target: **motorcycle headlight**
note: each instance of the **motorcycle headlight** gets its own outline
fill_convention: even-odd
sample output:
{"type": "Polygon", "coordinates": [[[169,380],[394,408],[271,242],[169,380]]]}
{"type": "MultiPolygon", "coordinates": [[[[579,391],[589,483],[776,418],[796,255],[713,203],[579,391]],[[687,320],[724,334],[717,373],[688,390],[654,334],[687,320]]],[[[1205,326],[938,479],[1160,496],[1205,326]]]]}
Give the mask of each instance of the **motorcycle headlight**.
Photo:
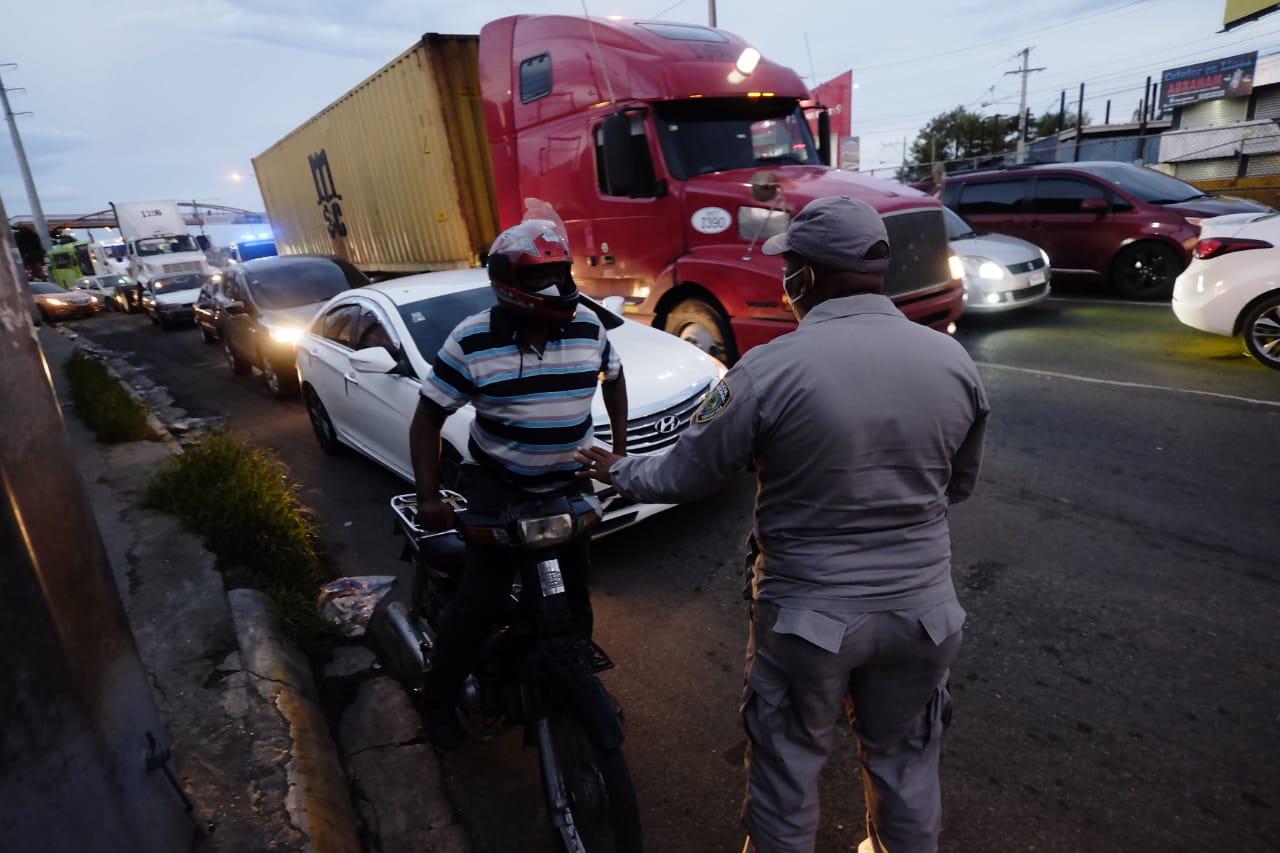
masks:
{"type": "Polygon", "coordinates": [[[518,524],[522,541],[527,545],[549,545],[558,544],[569,540],[573,535],[573,516],[567,513],[557,515],[528,519],[521,519],[518,524]]]}

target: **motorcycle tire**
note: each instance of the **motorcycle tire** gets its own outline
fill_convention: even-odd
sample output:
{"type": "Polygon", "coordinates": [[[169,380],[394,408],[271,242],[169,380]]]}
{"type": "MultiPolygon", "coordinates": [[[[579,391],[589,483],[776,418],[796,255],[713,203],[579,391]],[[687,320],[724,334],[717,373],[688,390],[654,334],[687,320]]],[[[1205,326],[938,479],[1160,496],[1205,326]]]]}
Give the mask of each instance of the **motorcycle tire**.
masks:
{"type": "Polygon", "coordinates": [[[552,830],[562,849],[569,853],[640,853],[643,849],[642,831],[636,795],[625,757],[620,748],[602,749],[595,745],[576,721],[566,716],[557,716],[547,721],[548,736],[539,738],[543,780],[552,830]]]}

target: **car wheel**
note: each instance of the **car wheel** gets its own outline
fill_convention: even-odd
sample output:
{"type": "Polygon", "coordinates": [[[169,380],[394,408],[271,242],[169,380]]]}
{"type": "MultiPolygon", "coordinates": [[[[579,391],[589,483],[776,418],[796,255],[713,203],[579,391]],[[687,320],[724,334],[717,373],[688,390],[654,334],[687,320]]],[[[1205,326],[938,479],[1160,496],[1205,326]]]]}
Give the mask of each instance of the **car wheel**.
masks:
{"type": "Polygon", "coordinates": [[[700,299],[685,299],[666,314],[663,325],[664,330],[694,345],[699,349],[726,364],[730,364],[736,360],[737,354],[727,320],[718,309],[700,299]]]}
{"type": "Polygon", "coordinates": [[[296,374],[288,373],[282,373],[270,359],[261,357],[262,372],[271,393],[276,399],[289,399],[297,393],[297,383],[296,374]]]}
{"type": "Polygon", "coordinates": [[[323,404],[314,390],[309,385],[305,390],[304,398],[308,416],[311,422],[317,441],[324,452],[331,455],[336,454],[341,451],[341,444],[337,437],[335,428],[323,404]]]}
{"type": "Polygon", "coordinates": [[[235,353],[229,341],[224,340],[223,345],[224,357],[231,371],[235,375],[246,375],[250,371],[250,366],[238,357],[235,353]]]}
{"type": "Polygon", "coordinates": [[[1184,265],[1173,249],[1159,243],[1147,241],[1132,244],[1118,253],[1112,265],[1111,276],[1112,286],[1125,298],[1146,300],[1167,299],[1171,297],[1176,277],[1181,272],[1184,265]]]}
{"type": "Polygon", "coordinates": [[[1273,369],[1280,369],[1280,294],[1275,294],[1263,300],[1251,308],[1246,315],[1241,326],[1247,349],[1258,362],[1273,369]]]}

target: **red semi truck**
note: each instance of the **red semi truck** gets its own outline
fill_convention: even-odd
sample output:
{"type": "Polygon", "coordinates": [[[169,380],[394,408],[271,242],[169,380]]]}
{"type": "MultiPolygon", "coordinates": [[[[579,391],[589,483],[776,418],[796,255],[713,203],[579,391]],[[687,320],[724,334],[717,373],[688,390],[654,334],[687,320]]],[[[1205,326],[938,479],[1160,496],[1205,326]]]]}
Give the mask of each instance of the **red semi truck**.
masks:
{"type": "Polygon", "coordinates": [[[521,220],[526,198],[551,202],[569,229],[576,280],[593,297],[622,296],[628,314],[682,336],[727,362],[796,325],[781,291],[781,260],[762,255],[759,246],[813,198],[842,194],[867,201],[883,215],[894,248],[887,293],[911,319],[945,331],[962,311],[963,283],[951,275],[948,245],[939,202],[905,186],[829,168],[830,152],[815,142],[801,110],[810,94],[796,72],[763,58],[743,40],[720,29],[663,22],[521,15],[491,22],[478,36],[428,36],[254,160],[260,184],[281,252],[336,251],[370,273],[396,274],[479,263],[495,231],[521,220]]]}

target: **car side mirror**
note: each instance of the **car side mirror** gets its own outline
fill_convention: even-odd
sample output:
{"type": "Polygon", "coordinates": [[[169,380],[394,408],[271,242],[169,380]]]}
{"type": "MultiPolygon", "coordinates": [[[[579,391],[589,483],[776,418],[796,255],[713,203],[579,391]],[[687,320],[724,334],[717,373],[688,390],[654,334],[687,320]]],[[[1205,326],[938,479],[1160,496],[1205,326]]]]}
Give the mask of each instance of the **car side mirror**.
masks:
{"type": "Polygon", "coordinates": [[[1110,206],[1106,200],[1101,198],[1087,198],[1080,201],[1080,212],[1103,214],[1109,211],[1110,206]]]}
{"type": "Polygon", "coordinates": [[[246,304],[242,301],[233,301],[226,304],[223,309],[228,315],[239,316],[247,314],[248,310],[246,304]]]}
{"type": "Polygon", "coordinates": [[[374,346],[357,350],[351,354],[349,358],[352,368],[358,372],[369,373],[388,373],[397,367],[398,363],[394,356],[383,346],[374,346]]]}

